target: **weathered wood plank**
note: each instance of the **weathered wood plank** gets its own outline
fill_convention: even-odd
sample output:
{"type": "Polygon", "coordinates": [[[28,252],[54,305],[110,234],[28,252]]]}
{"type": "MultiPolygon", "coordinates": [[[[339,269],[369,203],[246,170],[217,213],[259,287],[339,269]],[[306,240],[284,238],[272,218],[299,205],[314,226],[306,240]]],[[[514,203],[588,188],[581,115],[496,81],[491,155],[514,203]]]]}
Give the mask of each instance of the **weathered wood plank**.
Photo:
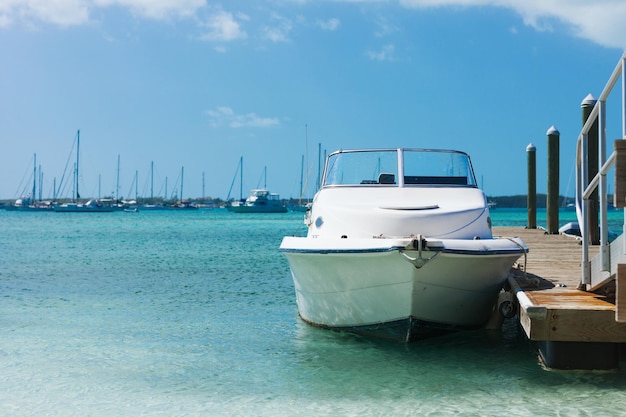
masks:
{"type": "Polygon", "coordinates": [[[573,289],[555,287],[551,289],[535,290],[521,290],[523,294],[529,301],[530,305],[520,305],[520,322],[530,340],[539,341],[584,342],[599,342],[622,343],[626,342],[626,323],[619,323],[615,321],[615,305],[609,302],[602,296],[584,291],[573,289]]]}
{"type": "MultiPolygon", "coordinates": [[[[519,236],[526,244],[530,250],[527,256],[527,271],[554,284],[563,284],[567,286],[576,288],[581,280],[581,271],[582,249],[580,241],[573,237],[557,234],[547,234],[543,229],[526,229],[519,227],[494,227],[493,235],[502,236],[519,236]]],[[[597,253],[597,247],[591,246],[590,251],[590,258],[597,253]]],[[[523,258],[519,258],[518,263],[523,263],[523,258]]]]}
{"type": "MultiPolygon", "coordinates": [[[[504,236],[519,236],[529,247],[525,274],[520,270],[515,270],[509,280],[520,304],[519,321],[530,340],[554,342],[579,342],[626,343],[626,323],[616,321],[616,307],[613,301],[605,296],[577,289],[581,276],[581,247],[578,240],[568,236],[546,234],[541,230],[530,230],[518,228],[496,228],[493,233],[504,236]]],[[[590,255],[597,253],[599,247],[590,247],[590,255]]],[[[622,288],[626,293],[626,281],[622,288]]],[[[623,303],[626,310],[626,294],[623,303]]],[[[623,276],[626,280],[626,269],[623,276]]],[[[524,263],[521,258],[518,263],[524,263]]]]}
{"type": "Polygon", "coordinates": [[[617,265],[616,292],[616,302],[615,321],[622,323],[626,322],[626,264],[622,263],[617,265]]]}
{"type": "Polygon", "coordinates": [[[616,208],[622,208],[626,207],[626,140],[614,140],[614,149],[616,156],[614,174],[614,182],[615,186],[614,195],[614,204],[616,208]]]}
{"type": "MultiPolygon", "coordinates": [[[[620,236],[610,244],[609,250],[610,266],[610,271],[603,271],[601,259],[599,252],[591,261],[591,283],[589,289],[591,291],[595,291],[608,283],[614,279],[617,271],[617,264],[626,262],[626,256],[624,253],[624,246],[623,248],[624,239],[620,236]]],[[[594,247],[599,250],[599,246],[594,247]]]]}

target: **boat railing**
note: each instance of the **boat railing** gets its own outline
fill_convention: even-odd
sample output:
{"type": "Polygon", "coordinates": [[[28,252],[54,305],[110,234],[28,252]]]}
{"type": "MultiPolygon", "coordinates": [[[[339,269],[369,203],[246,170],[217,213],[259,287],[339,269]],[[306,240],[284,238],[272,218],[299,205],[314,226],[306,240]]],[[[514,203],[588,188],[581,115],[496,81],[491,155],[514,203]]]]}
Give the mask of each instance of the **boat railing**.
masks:
{"type": "MultiPolygon", "coordinates": [[[[608,223],[607,210],[608,202],[607,175],[611,169],[616,168],[615,200],[616,208],[622,208],[626,205],[626,201],[619,201],[618,192],[626,192],[618,190],[620,179],[617,174],[619,164],[618,160],[619,150],[622,141],[626,146],[626,52],[624,52],[588,117],[577,139],[576,180],[576,201],[577,215],[581,231],[582,245],[582,260],[581,283],[586,290],[595,290],[615,278],[618,258],[626,254],[626,232],[610,244],[608,237],[608,223]],[[622,138],[615,141],[615,150],[607,158],[606,145],[607,138],[606,127],[607,109],[606,102],[621,76],[622,83],[621,111],[622,127],[622,138]],[[591,212],[590,201],[594,196],[596,189],[599,209],[599,252],[592,262],[589,258],[589,247],[592,243],[590,215],[598,215],[591,212]],[[593,178],[589,178],[589,147],[589,134],[597,121],[598,139],[598,172],[593,178]],[[614,256],[613,262],[611,258],[611,252],[614,256]]],[[[622,163],[626,162],[626,155],[622,163]]]]}

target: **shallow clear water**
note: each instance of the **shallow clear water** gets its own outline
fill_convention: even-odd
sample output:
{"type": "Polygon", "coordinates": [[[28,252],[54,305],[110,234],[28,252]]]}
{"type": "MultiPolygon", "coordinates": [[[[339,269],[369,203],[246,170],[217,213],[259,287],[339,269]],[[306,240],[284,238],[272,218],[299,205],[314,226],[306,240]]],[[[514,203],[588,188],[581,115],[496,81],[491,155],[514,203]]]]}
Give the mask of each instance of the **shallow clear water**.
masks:
{"type": "MultiPolygon", "coordinates": [[[[602,416],[626,414],[626,375],[622,372],[547,372],[514,320],[507,320],[502,330],[458,333],[406,345],[383,342],[309,327],[298,319],[293,286],[285,258],[277,250],[283,235],[303,232],[302,213],[245,215],[218,210],[124,213],[29,213],[0,211],[0,416],[260,416],[293,415],[391,416],[505,415],[602,416]]],[[[526,210],[495,210],[493,215],[495,225],[526,225],[526,210]]]]}

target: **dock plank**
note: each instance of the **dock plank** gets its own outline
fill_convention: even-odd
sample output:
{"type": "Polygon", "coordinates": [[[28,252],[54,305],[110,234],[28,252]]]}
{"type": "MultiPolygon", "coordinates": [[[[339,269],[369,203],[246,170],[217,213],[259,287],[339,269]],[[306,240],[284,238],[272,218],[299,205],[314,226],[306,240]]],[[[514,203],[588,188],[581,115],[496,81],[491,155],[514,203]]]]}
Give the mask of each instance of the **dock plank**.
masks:
{"type": "MultiPolygon", "coordinates": [[[[525,260],[525,273],[522,267],[513,270],[509,282],[519,301],[519,321],[530,340],[537,341],[564,342],[595,342],[626,343],[626,324],[615,321],[616,309],[614,298],[608,295],[584,291],[577,289],[581,279],[581,268],[582,250],[579,241],[570,236],[547,234],[541,229],[526,229],[511,227],[494,227],[494,235],[520,237],[530,249],[525,260]]],[[[590,247],[590,256],[594,256],[598,251],[598,247],[590,247]]],[[[518,265],[523,265],[524,259],[520,258],[518,265]]]]}
{"type": "MultiPolygon", "coordinates": [[[[580,243],[575,237],[558,234],[548,234],[542,229],[527,229],[519,227],[494,227],[493,234],[499,236],[520,237],[526,244],[530,250],[527,256],[527,272],[546,280],[555,285],[560,284],[576,288],[581,280],[581,271],[582,251],[580,243]]],[[[597,253],[597,247],[590,247],[590,258],[597,253]]],[[[519,262],[524,262],[521,258],[519,262]]]]}

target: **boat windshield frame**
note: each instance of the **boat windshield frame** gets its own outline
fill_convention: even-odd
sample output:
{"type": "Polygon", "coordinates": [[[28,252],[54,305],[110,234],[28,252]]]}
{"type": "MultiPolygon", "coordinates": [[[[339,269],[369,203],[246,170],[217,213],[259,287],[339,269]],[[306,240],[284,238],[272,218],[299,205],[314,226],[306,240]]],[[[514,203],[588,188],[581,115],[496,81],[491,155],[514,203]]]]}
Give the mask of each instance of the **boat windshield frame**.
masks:
{"type": "Polygon", "coordinates": [[[438,149],[404,148],[386,148],[384,149],[370,149],[340,150],[333,152],[327,156],[322,182],[322,188],[336,187],[464,187],[477,188],[477,182],[469,155],[462,151],[438,149]]]}

